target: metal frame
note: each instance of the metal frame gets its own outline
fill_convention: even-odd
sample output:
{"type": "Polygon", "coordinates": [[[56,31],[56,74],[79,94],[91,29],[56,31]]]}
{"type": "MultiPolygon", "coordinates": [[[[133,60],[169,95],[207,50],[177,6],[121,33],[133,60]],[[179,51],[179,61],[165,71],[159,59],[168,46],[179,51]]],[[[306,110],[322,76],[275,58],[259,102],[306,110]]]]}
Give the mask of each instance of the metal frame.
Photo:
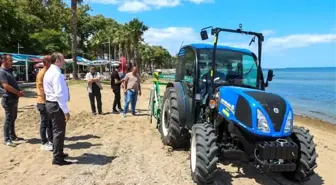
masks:
{"type": "Polygon", "coordinates": [[[164,79],[173,81],[175,80],[175,76],[167,75],[160,74],[160,72],[154,72],[153,75],[153,86],[151,90],[151,93],[149,103],[149,108],[148,106],[149,111],[148,115],[151,123],[152,121],[152,117],[153,117],[157,120],[159,120],[161,112],[161,105],[163,97],[160,96],[160,87],[163,86],[167,86],[169,82],[163,82],[158,79],[164,79]]]}
{"type": "MultiPolygon", "coordinates": [[[[211,74],[211,85],[209,91],[209,97],[211,97],[213,93],[213,88],[215,72],[215,68],[216,54],[218,39],[219,33],[221,32],[238,33],[248,35],[252,35],[258,38],[258,50],[257,65],[259,69],[257,79],[257,86],[259,86],[260,79],[262,78],[260,70],[261,63],[262,43],[264,41],[264,37],[262,33],[247,31],[243,31],[242,28],[242,24],[239,24],[239,28],[235,30],[234,29],[218,28],[219,27],[214,28],[211,26],[204,28],[201,31],[201,33],[206,30],[206,29],[211,28],[211,35],[213,35],[215,36],[214,41],[213,54],[211,74]]],[[[250,43],[251,44],[254,40],[254,38],[253,38],[250,43]]]]}

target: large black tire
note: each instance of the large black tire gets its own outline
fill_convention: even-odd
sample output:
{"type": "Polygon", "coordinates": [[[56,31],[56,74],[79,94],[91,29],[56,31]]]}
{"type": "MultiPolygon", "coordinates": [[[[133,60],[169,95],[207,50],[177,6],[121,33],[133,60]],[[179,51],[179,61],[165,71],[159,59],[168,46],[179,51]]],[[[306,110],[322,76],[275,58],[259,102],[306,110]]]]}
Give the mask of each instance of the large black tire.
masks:
{"type": "Polygon", "coordinates": [[[180,123],[179,122],[179,114],[178,101],[183,101],[181,100],[177,100],[177,97],[175,89],[176,88],[170,87],[165,90],[165,92],[162,103],[162,111],[160,115],[160,119],[159,130],[161,134],[161,138],[163,143],[166,145],[170,146],[174,149],[181,148],[186,148],[189,146],[190,142],[190,135],[188,130],[180,123]]]}
{"type": "Polygon", "coordinates": [[[318,156],[316,152],[316,145],[313,140],[313,136],[309,133],[309,130],[308,130],[303,127],[297,127],[293,126],[293,132],[291,136],[294,142],[296,142],[299,147],[299,154],[298,158],[296,162],[297,166],[296,170],[292,172],[285,172],[284,175],[286,178],[293,181],[302,182],[309,180],[311,176],[315,174],[314,170],[317,166],[316,161],[317,156],[318,156]]]}
{"type": "Polygon", "coordinates": [[[191,149],[190,152],[190,161],[191,175],[194,182],[198,184],[206,184],[213,183],[214,179],[214,175],[217,169],[218,157],[218,147],[216,144],[216,137],[214,127],[209,124],[203,123],[205,124],[195,124],[192,129],[191,149]]]}

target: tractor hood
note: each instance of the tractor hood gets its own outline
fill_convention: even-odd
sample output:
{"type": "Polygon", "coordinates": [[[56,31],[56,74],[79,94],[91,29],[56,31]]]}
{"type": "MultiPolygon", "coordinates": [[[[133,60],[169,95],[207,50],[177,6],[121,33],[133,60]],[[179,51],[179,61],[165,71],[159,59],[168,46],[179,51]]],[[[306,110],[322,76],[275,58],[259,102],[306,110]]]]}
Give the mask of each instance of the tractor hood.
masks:
{"type": "Polygon", "coordinates": [[[218,99],[218,108],[219,114],[236,123],[256,134],[265,136],[278,137],[286,136],[291,134],[293,122],[293,111],[291,106],[285,99],[278,95],[264,91],[232,86],[223,86],[219,87],[219,91],[217,95],[218,99]]]}

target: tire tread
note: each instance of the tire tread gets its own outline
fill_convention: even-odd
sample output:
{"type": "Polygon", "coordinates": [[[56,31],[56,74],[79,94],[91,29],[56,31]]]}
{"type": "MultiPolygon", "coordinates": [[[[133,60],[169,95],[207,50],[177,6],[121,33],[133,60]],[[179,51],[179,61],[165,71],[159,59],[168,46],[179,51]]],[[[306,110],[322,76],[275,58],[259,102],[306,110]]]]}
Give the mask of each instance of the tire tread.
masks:
{"type": "Polygon", "coordinates": [[[213,182],[214,178],[213,178],[215,173],[217,169],[218,157],[218,148],[216,144],[216,139],[214,129],[211,125],[204,123],[206,124],[198,124],[194,125],[192,131],[193,135],[195,135],[196,139],[196,169],[194,173],[192,171],[192,177],[194,182],[198,184],[208,184],[213,182]]]}
{"type": "Polygon", "coordinates": [[[313,140],[314,137],[311,135],[309,130],[304,128],[305,127],[298,127],[294,126],[293,129],[292,137],[294,141],[298,144],[299,148],[299,159],[297,162],[297,169],[293,172],[289,172],[285,173],[285,176],[289,179],[294,181],[303,182],[309,180],[311,176],[315,174],[314,169],[317,167],[316,160],[318,156],[316,152],[316,145],[313,140]]]}

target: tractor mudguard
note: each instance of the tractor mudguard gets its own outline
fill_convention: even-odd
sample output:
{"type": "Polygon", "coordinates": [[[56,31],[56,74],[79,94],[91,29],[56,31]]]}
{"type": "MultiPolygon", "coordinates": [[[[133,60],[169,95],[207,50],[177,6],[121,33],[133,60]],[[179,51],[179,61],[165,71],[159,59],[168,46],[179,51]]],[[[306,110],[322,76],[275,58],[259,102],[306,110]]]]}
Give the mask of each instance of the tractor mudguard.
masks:
{"type": "Polygon", "coordinates": [[[188,100],[189,96],[187,94],[188,89],[181,83],[179,82],[171,82],[167,84],[167,88],[171,87],[175,88],[177,96],[178,101],[178,105],[179,109],[178,108],[179,114],[179,123],[184,125],[179,125],[182,126],[187,126],[186,123],[189,123],[189,119],[187,119],[187,116],[189,112],[190,114],[191,108],[188,100]]]}

